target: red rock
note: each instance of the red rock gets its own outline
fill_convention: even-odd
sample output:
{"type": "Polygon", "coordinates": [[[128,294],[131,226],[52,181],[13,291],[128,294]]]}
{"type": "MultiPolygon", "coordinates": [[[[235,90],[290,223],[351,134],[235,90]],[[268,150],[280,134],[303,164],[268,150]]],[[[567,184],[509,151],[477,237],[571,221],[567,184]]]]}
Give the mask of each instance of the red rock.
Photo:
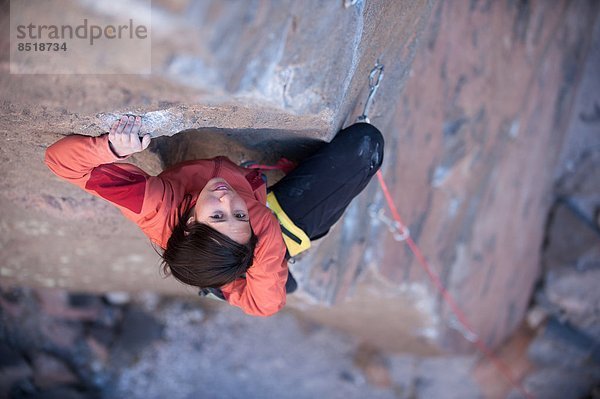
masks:
{"type": "MultiPolygon", "coordinates": [[[[433,268],[472,321],[474,331],[494,347],[513,332],[523,318],[539,271],[539,253],[552,186],[552,174],[598,12],[598,2],[562,2],[364,1],[346,10],[338,1],[320,3],[316,9],[299,2],[287,7],[276,2],[264,3],[260,11],[246,17],[234,3],[208,2],[206,7],[213,9],[191,24],[156,25],[156,72],[152,80],[135,76],[38,76],[0,75],[2,151],[2,164],[22,166],[6,169],[0,182],[0,207],[5,211],[0,226],[0,246],[11,249],[1,270],[3,280],[19,284],[68,287],[93,291],[120,290],[127,291],[152,290],[181,294],[188,292],[172,279],[163,280],[158,273],[158,258],[141,232],[112,207],[51,175],[42,162],[44,149],[65,134],[74,132],[93,135],[104,133],[117,115],[128,111],[143,114],[155,135],[171,135],[190,129],[199,134],[211,129],[254,143],[262,152],[274,142],[289,142],[290,151],[300,151],[304,143],[331,138],[340,126],[350,123],[362,109],[366,97],[368,73],[379,56],[387,70],[370,118],[385,133],[387,150],[383,170],[400,211],[433,268]],[[228,46],[198,49],[221,35],[230,39],[228,46]],[[221,90],[203,90],[198,87],[205,80],[221,90]],[[173,29],[184,34],[164,34],[173,29]]],[[[382,200],[373,183],[307,261],[300,285],[309,298],[325,304],[341,304],[356,292],[368,271],[376,276],[363,318],[354,325],[377,318],[381,329],[394,325],[394,333],[449,350],[472,350],[462,336],[446,326],[452,317],[412,254],[365,212],[369,203],[382,200]],[[386,309],[407,307],[420,314],[410,326],[402,325],[402,318],[386,309]]],[[[6,13],[0,15],[0,47],[7,48],[10,26],[6,13]]],[[[160,170],[160,158],[148,152],[131,160],[153,165],[160,170]]],[[[73,314],[59,304],[53,311],[66,317],[73,314]]],[[[351,310],[340,318],[351,319],[351,310]]]]}

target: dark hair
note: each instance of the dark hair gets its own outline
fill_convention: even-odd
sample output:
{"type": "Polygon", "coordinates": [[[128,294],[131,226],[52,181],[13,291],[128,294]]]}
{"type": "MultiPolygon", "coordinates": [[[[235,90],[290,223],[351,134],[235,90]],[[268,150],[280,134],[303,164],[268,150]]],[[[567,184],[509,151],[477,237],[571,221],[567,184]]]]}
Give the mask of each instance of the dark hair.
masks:
{"type": "Polygon", "coordinates": [[[166,275],[171,274],[178,280],[184,283],[201,288],[218,288],[242,276],[253,263],[254,251],[258,239],[252,230],[249,242],[245,244],[240,244],[209,226],[198,222],[187,225],[187,221],[191,215],[193,206],[179,216],[179,222],[174,228],[166,247],[161,256],[163,260],[162,269],[166,275]]]}

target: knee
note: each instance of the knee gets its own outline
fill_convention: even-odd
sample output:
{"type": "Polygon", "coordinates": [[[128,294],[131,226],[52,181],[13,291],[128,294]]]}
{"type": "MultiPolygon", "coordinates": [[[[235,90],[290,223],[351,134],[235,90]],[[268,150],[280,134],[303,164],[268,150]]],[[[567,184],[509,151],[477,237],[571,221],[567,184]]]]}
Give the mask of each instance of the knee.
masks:
{"type": "Polygon", "coordinates": [[[348,128],[352,130],[351,134],[355,135],[354,140],[357,146],[356,151],[360,160],[374,173],[379,169],[383,161],[384,151],[384,138],[380,131],[373,125],[366,123],[357,123],[348,128]]]}

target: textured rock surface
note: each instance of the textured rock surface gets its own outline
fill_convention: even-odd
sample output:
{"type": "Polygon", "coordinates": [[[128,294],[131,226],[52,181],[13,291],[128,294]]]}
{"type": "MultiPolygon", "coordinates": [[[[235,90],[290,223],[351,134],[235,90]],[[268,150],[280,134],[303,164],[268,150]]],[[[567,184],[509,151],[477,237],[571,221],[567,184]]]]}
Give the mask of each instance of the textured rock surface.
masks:
{"type": "MultiPolygon", "coordinates": [[[[0,52],[1,134],[0,254],[5,261],[0,267],[3,282],[96,291],[149,289],[167,293],[196,293],[158,275],[158,259],[145,237],[108,205],[52,177],[42,162],[44,148],[68,133],[100,134],[117,114],[127,112],[143,114],[154,136],[168,136],[186,130],[172,139],[158,138],[150,150],[131,160],[151,173],[158,173],[163,166],[187,158],[233,152],[235,160],[254,158],[267,161],[279,153],[299,157],[360,114],[366,97],[368,72],[378,57],[387,67],[374,104],[370,119],[385,133],[387,149],[384,172],[404,219],[434,267],[472,320],[476,331],[493,346],[501,343],[520,323],[538,274],[539,252],[552,182],[552,175],[598,13],[597,2],[495,2],[361,1],[346,10],[340,2],[255,2],[245,8],[234,2],[156,1],[153,17],[153,76],[9,76],[8,51],[0,52]]],[[[374,183],[358,199],[328,237],[292,267],[303,289],[290,303],[336,325],[357,332],[382,347],[433,353],[440,349],[464,349],[468,343],[447,327],[448,311],[406,248],[392,240],[382,224],[366,213],[367,204],[384,205],[374,183]]],[[[92,8],[109,16],[132,5],[126,1],[105,10],[96,2],[72,2],[71,7],[92,8]]],[[[0,49],[6,49],[7,23],[2,23],[0,49]]]]}
{"type": "Polygon", "coordinates": [[[535,296],[535,309],[529,314],[541,321],[548,319],[540,327],[537,334],[528,349],[528,356],[534,366],[530,373],[523,379],[524,384],[535,397],[562,398],[597,397],[599,392],[600,364],[600,321],[598,317],[600,302],[597,286],[600,261],[600,225],[597,220],[597,213],[600,208],[600,175],[596,172],[600,166],[600,120],[594,120],[594,110],[600,102],[600,79],[597,72],[597,66],[600,59],[600,19],[597,19],[589,55],[568,124],[566,139],[562,150],[561,161],[556,169],[555,202],[549,213],[542,254],[543,277],[538,285],[535,296]]]}
{"type": "MultiPolygon", "coordinates": [[[[158,2],[153,18],[153,79],[135,76],[29,76],[9,75],[7,54],[3,56],[1,133],[2,137],[2,250],[7,262],[1,268],[2,279],[13,283],[65,287],[99,291],[152,289],[174,293],[191,292],[169,280],[162,280],[158,274],[158,260],[147,242],[135,227],[123,222],[119,214],[108,205],[64,184],[49,174],[42,164],[44,148],[63,135],[73,133],[96,135],[105,131],[116,114],[127,112],[142,114],[154,136],[171,135],[186,129],[175,141],[157,140],[150,152],[136,156],[131,160],[151,173],[158,173],[162,167],[184,159],[213,156],[226,152],[236,160],[255,159],[268,161],[275,157],[275,152],[301,156],[311,149],[317,139],[329,139],[349,114],[350,121],[359,113],[366,94],[368,72],[378,56],[398,62],[387,67],[385,80],[395,83],[381,87],[374,103],[394,102],[415,55],[417,39],[427,20],[432,4],[427,2],[393,2],[384,6],[361,2],[347,10],[339,2],[290,4],[259,2],[245,8],[234,3],[202,2],[158,2]],[[26,169],[14,167],[24,159],[31,163],[26,169]],[[385,34],[377,27],[386,26],[385,34]]],[[[127,3],[104,10],[89,2],[72,2],[72,7],[89,7],[108,15],[119,12],[127,3]]],[[[1,24],[5,34],[9,24],[1,24]]]]}
{"type": "MultiPolygon", "coordinates": [[[[595,2],[563,3],[491,2],[439,2],[433,11],[395,112],[385,114],[387,147],[384,173],[403,218],[431,264],[472,321],[475,331],[490,344],[497,345],[519,324],[528,305],[533,286],[539,275],[539,249],[542,243],[547,212],[552,202],[553,173],[570,115],[571,104],[584,68],[598,9],[595,2]]],[[[373,220],[364,210],[369,202],[384,206],[382,197],[374,186],[352,206],[334,238],[329,238],[298,267],[314,297],[337,304],[354,292],[354,298],[346,301],[346,312],[371,321],[359,309],[383,309],[388,325],[401,332],[403,322],[418,326],[412,334],[387,337],[387,342],[409,338],[413,349],[423,337],[436,340],[446,347],[468,347],[467,340],[447,326],[452,320],[445,305],[408,249],[394,241],[378,220],[373,220]],[[410,313],[413,308],[421,310],[417,319],[410,313]]],[[[356,330],[359,323],[353,318],[343,318],[340,323],[356,330]]]]}

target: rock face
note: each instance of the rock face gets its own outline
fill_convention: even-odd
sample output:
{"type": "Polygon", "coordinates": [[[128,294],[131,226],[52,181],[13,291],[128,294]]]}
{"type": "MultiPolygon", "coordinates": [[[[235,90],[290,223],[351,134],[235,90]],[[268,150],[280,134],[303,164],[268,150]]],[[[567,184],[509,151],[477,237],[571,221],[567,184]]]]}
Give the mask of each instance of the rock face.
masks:
{"type": "Polygon", "coordinates": [[[600,278],[600,224],[598,220],[600,205],[600,120],[597,107],[600,102],[600,77],[597,72],[597,66],[600,61],[600,19],[596,20],[588,59],[585,65],[580,88],[574,101],[573,110],[568,122],[566,139],[561,155],[561,161],[555,171],[556,182],[555,189],[556,199],[550,211],[542,253],[542,276],[535,293],[535,307],[530,314],[539,313],[547,320],[541,327],[528,350],[528,355],[535,367],[523,380],[524,384],[535,397],[554,398],[574,398],[598,395],[598,381],[600,377],[600,297],[597,284],[600,278]]]}
{"type": "MultiPolygon", "coordinates": [[[[385,115],[389,122],[384,173],[401,214],[430,263],[470,318],[477,333],[491,345],[498,345],[521,321],[539,272],[539,249],[542,243],[547,212],[552,202],[551,191],[556,162],[570,117],[569,112],[586,59],[598,10],[593,3],[565,4],[551,9],[542,4],[483,2],[439,2],[434,8],[395,112],[385,115]]],[[[335,239],[327,239],[298,269],[313,283],[306,289],[322,300],[338,304],[353,293],[354,297],[334,309],[356,316],[338,322],[350,329],[360,330],[361,320],[378,323],[373,308],[386,315],[386,325],[407,334],[375,338],[381,341],[395,341],[415,349],[420,347],[424,336],[447,348],[465,348],[469,345],[459,332],[451,329],[453,317],[407,247],[395,242],[379,220],[373,220],[364,209],[371,203],[385,207],[383,199],[374,186],[351,208],[335,239]],[[419,308],[421,317],[411,311],[419,308]]],[[[367,327],[362,333],[366,336],[378,336],[367,327]]]]}
{"type": "MultiPolygon", "coordinates": [[[[383,171],[404,220],[434,268],[472,320],[474,329],[492,346],[501,343],[521,321],[538,274],[539,256],[553,173],[599,9],[596,2],[529,3],[525,2],[363,1],[345,9],[342,2],[242,2],[163,0],[153,2],[152,32],[153,60],[151,77],[135,76],[10,75],[8,53],[3,51],[0,77],[2,158],[0,245],[4,262],[0,270],[2,282],[95,291],[154,291],[179,294],[196,293],[158,275],[158,258],[147,240],[111,206],[57,180],[42,163],[44,148],[69,133],[99,135],[122,113],[140,114],[155,138],[150,151],[134,156],[132,161],[151,173],[159,173],[162,167],[184,159],[230,154],[233,160],[271,161],[280,154],[299,159],[361,113],[368,90],[368,74],[378,58],[385,66],[385,75],[371,111],[371,120],[386,136],[386,152],[383,171]]],[[[289,303],[365,336],[380,346],[425,352],[466,349],[467,343],[448,324],[452,317],[408,250],[390,237],[384,225],[367,213],[367,205],[384,206],[375,182],[353,204],[331,234],[292,266],[302,291],[289,303]]],[[[111,16],[128,8],[129,1],[104,9],[100,2],[70,1],[71,9],[111,16]]],[[[5,11],[0,29],[4,39],[10,29],[5,11]]]]}

